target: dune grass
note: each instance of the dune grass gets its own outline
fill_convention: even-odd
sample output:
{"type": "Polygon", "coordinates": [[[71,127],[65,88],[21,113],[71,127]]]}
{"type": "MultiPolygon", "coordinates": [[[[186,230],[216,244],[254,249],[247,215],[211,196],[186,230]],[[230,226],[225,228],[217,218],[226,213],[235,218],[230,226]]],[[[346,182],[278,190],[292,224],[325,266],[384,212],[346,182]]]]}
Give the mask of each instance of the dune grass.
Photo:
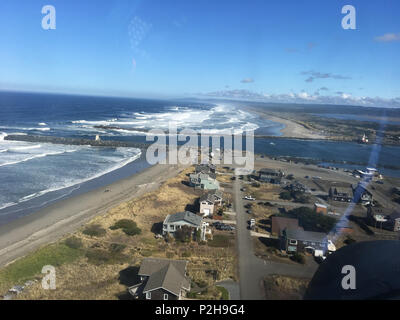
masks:
{"type": "Polygon", "coordinates": [[[72,248],[63,243],[58,243],[43,247],[35,252],[12,263],[0,270],[0,287],[12,285],[20,284],[27,280],[29,280],[40,274],[44,265],[51,265],[55,267],[59,266],[65,263],[69,263],[77,259],[82,256],[83,252],[82,250],[72,248]]]}

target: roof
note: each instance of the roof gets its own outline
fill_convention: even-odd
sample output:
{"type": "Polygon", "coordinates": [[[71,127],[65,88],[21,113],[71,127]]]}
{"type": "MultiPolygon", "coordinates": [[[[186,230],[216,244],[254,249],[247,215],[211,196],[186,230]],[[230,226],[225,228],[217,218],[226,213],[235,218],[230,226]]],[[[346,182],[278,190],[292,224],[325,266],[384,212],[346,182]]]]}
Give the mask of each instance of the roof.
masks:
{"type": "Polygon", "coordinates": [[[280,234],[281,230],[283,230],[286,228],[290,228],[294,229],[298,228],[298,219],[289,218],[276,216],[273,216],[272,219],[272,225],[271,230],[272,228],[272,233],[276,234],[280,234]]]}
{"type": "Polygon", "coordinates": [[[201,179],[199,180],[206,179],[204,180],[214,179],[215,181],[216,177],[216,174],[211,172],[207,173],[199,172],[198,173],[194,173],[190,174],[190,179],[201,179]]]}
{"type": "Polygon", "coordinates": [[[196,226],[200,226],[203,218],[189,211],[183,211],[185,212],[181,212],[173,214],[167,216],[165,220],[165,223],[173,223],[183,221],[187,222],[196,226]]]}
{"type": "Polygon", "coordinates": [[[263,168],[259,170],[259,173],[265,175],[272,174],[276,175],[281,173],[277,170],[275,169],[263,168]]]}
{"type": "Polygon", "coordinates": [[[318,203],[315,203],[315,206],[320,208],[324,208],[327,209],[327,205],[322,204],[318,203]]]}
{"type": "Polygon", "coordinates": [[[325,233],[317,232],[305,231],[301,229],[288,229],[290,228],[286,229],[286,237],[289,239],[293,239],[303,241],[324,242],[328,241],[327,240],[327,236],[325,233]]]}
{"type": "Polygon", "coordinates": [[[400,217],[400,211],[396,211],[394,212],[390,215],[390,216],[391,219],[396,220],[394,219],[399,219],[400,217]]]}
{"type": "Polygon", "coordinates": [[[149,276],[143,292],[144,293],[160,288],[162,288],[178,296],[182,287],[189,289],[190,284],[185,276],[187,261],[183,260],[174,260],[150,258],[145,258],[142,262],[140,269],[138,274],[142,276],[149,276]]]}
{"type": "Polygon", "coordinates": [[[353,191],[350,187],[333,187],[336,192],[336,193],[345,194],[352,195],[353,191]]]}
{"type": "Polygon", "coordinates": [[[222,200],[223,194],[220,190],[214,190],[205,194],[200,197],[200,202],[208,200],[206,201],[213,203],[217,200],[216,197],[221,198],[222,200]]]}

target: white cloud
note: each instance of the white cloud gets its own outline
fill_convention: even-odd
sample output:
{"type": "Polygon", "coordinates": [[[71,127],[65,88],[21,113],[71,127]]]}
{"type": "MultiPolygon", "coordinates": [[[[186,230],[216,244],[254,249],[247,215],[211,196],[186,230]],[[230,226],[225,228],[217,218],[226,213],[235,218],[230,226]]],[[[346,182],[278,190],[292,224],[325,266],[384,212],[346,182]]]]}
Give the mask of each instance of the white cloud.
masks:
{"type": "Polygon", "coordinates": [[[389,42],[400,41],[400,33],[387,33],[381,36],[375,37],[375,41],[382,42],[389,42]]]}
{"type": "Polygon", "coordinates": [[[253,83],[254,81],[254,79],[252,78],[246,78],[242,80],[241,79],[241,83],[253,83]]]}
{"type": "Polygon", "coordinates": [[[248,90],[223,90],[221,91],[217,91],[204,94],[200,94],[203,96],[231,99],[240,99],[252,101],[272,102],[293,103],[311,103],[322,104],[345,105],[353,105],[375,107],[383,107],[400,108],[400,97],[388,99],[377,97],[357,97],[348,93],[340,92],[335,92],[336,95],[320,95],[316,93],[312,94],[303,91],[299,93],[292,93],[294,92],[278,94],[259,93],[248,90]]]}

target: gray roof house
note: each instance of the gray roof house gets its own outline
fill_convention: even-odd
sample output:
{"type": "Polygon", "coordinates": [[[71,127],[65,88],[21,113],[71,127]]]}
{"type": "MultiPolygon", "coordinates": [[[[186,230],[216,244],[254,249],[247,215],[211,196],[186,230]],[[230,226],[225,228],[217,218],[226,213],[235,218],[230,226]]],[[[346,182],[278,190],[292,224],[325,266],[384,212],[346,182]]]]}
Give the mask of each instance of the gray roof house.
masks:
{"type": "Polygon", "coordinates": [[[214,190],[207,193],[201,196],[199,200],[200,208],[199,210],[202,215],[203,213],[203,216],[209,216],[214,214],[214,211],[215,205],[222,205],[223,195],[222,191],[218,190],[214,190]]]}
{"type": "Polygon", "coordinates": [[[190,174],[190,185],[196,187],[194,188],[199,188],[207,190],[218,190],[219,188],[219,183],[216,179],[216,177],[214,173],[207,174],[203,173],[192,173],[194,174],[190,174]]]}
{"type": "Polygon", "coordinates": [[[202,224],[202,217],[199,216],[193,213],[188,211],[183,211],[185,212],[181,212],[173,214],[167,215],[163,223],[163,235],[167,234],[172,234],[177,230],[183,226],[187,226],[192,227],[196,229],[200,229],[202,224]]]}
{"type": "Polygon", "coordinates": [[[301,228],[292,229],[284,229],[281,233],[281,237],[280,235],[282,249],[286,250],[288,252],[301,252],[317,250],[321,250],[326,251],[328,247],[328,241],[326,233],[306,231],[301,228]]]}
{"type": "Polygon", "coordinates": [[[155,258],[145,258],[142,262],[138,274],[140,278],[140,283],[129,288],[128,290],[136,299],[159,300],[178,300],[185,296],[186,292],[190,291],[190,280],[186,275],[186,267],[188,262],[184,260],[174,260],[155,258]]]}

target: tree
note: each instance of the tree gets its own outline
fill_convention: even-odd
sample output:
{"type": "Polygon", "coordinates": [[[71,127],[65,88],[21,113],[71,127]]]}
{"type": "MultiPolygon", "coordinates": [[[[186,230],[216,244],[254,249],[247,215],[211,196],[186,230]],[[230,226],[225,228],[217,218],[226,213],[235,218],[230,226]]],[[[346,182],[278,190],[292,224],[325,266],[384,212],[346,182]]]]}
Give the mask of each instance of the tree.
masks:
{"type": "Polygon", "coordinates": [[[190,242],[192,238],[192,233],[193,231],[191,227],[187,226],[182,226],[182,227],[177,229],[175,233],[175,237],[178,241],[185,242],[190,242]]]}

